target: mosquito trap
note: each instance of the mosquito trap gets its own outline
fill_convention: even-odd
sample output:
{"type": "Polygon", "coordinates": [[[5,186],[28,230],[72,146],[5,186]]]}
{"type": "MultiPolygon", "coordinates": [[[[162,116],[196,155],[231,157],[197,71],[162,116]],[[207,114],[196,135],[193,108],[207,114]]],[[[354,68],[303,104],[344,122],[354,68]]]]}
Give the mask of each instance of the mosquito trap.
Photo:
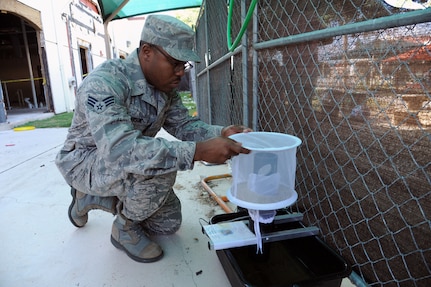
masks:
{"type": "Polygon", "coordinates": [[[208,248],[215,250],[232,285],[233,286],[315,286],[316,282],[329,279],[330,284],[321,286],[340,286],[341,279],[350,273],[350,266],[321,240],[317,236],[320,230],[315,226],[308,227],[302,224],[303,214],[287,212],[286,208],[296,202],[298,196],[295,190],[296,156],[297,147],[301,144],[301,139],[291,135],[269,132],[250,132],[231,135],[230,138],[240,143],[252,152],[233,157],[231,161],[232,175],[232,183],[227,193],[228,200],[239,207],[237,212],[217,215],[210,219],[210,224],[203,226],[203,232],[209,237],[208,248]]]}
{"type": "Polygon", "coordinates": [[[231,138],[240,143],[246,148],[252,151],[248,154],[241,154],[232,158],[231,164],[233,184],[226,194],[229,200],[239,206],[251,210],[274,210],[289,206],[297,200],[297,194],[294,189],[295,183],[296,159],[296,148],[302,143],[299,138],[286,134],[266,132],[252,132],[248,133],[241,133],[232,135],[231,138]]]}

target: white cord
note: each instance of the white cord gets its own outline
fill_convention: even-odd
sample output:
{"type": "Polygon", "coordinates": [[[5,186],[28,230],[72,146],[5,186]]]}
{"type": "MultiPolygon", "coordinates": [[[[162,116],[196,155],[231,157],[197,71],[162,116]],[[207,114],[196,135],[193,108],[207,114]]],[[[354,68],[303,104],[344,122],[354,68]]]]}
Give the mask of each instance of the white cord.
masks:
{"type": "Polygon", "coordinates": [[[254,230],[257,240],[257,249],[256,254],[261,253],[262,255],[262,241],[260,229],[260,224],[258,223],[262,223],[267,224],[272,223],[276,215],[276,211],[274,210],[257,210],[249,209],[248,211],[251,218],[254,222],[254,230]]]}

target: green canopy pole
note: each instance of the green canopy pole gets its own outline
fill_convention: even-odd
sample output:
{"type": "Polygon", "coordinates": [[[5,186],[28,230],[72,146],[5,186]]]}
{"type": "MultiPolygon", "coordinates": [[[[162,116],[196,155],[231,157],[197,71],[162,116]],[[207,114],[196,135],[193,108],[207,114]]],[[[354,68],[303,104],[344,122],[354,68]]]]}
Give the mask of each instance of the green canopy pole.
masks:
{"type": "Polygon", "coordinates": [[[129,1],[130,0],[124,0],[116,9],[115,11],[108,16],[104,22],[105,43],[106,54],[106,58],[109,59],[111,59],[112,58],[111,49],[110,39],[108,29],[108,25],[109,23],[121,10],[129,1]]]}

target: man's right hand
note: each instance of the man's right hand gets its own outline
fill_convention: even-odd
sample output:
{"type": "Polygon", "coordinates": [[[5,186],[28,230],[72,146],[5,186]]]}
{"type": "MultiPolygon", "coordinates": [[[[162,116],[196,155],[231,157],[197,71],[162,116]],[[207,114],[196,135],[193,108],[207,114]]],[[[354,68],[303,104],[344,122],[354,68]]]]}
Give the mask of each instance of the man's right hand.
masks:
{"type": "Polygon", "coordinates": [[[205,161],[211,163],[221,164],[232,157],[237,155],[241,153],[248,154],[250,150],[243,148],[241,144],[229,138],[217,137],[205,141],[196,143],[196,148],[194,157],[194,161],[205,161]]]}

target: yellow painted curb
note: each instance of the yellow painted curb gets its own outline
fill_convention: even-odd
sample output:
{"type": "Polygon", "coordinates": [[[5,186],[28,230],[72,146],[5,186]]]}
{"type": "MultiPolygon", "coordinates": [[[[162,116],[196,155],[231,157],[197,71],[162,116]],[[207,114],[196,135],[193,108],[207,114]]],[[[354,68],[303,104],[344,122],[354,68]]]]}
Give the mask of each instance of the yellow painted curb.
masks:
{"type": "Polygon", "coordinates": [[[12,129],[15,131],[24,131],[33,130],[36,128],[33,126],[22,126],[24,127],[19,127],[12,129]]]}

